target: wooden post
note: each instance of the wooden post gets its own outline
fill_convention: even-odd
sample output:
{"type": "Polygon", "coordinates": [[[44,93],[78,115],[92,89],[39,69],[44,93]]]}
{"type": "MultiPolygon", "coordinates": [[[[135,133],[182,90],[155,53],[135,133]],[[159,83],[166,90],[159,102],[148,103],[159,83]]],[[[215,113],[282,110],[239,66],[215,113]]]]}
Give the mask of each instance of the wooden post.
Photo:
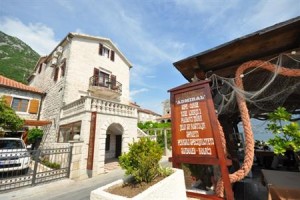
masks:
{"type": "Polygon", "coordinates": [[[167,131],[168,130],[164,129],[164,140],[165,152],[165,156],[167,156],[168,145],[167,142],[167,131]]]}
{"type": "Polygon", "coordinates": [[[96,120],[97,114],[96,112],[92,112],[91,115],[90,131],[89,142],[88,151],[87,166],[87,170],[90,170],[88,175],[89,177],[92,176],[93,165],[94,151],[95,136],[96,132],[96,120]]]}

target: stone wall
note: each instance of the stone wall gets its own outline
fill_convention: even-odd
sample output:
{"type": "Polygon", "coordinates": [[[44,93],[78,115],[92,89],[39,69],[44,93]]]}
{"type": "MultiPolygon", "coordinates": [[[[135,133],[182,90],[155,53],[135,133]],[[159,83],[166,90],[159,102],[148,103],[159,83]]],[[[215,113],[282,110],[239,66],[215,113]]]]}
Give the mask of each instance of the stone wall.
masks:
{"type": "Polygon", "coordinates": [[[71,144],[73,146],[72,151],[72,158],[70,172],[70,178],[73,179],[77,180],[84,179],[88,178],[86,170],[86,167],[87,163],[85,158],[84,160],[84,155],[82,154],[83,146],[86,145],[82,142],[75,142],[71,144]]]}

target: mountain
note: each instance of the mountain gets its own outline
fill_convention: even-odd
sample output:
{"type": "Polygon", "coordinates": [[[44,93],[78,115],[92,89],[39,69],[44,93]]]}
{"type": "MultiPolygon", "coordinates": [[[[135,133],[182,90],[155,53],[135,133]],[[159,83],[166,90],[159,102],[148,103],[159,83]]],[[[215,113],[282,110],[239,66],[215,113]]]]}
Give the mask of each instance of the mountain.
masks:
{"type": "Polygon", "coordinates": [[[37,53],[30,47],[18,38],[10,36],[0,31],[0,74],[20,82],[27,83],[27,77],[29,76],[33,69],[40,56],[38,53],[37,53]]]}

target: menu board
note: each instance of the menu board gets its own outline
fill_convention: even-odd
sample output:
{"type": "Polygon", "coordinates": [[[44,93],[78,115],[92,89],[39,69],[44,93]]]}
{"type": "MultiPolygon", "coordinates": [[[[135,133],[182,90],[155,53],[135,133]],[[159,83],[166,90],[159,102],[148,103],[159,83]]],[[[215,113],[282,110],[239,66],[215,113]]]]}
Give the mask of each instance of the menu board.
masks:
{"type": "Polygon", "coordinates": [[[194,156],[201,157],[216,157],[215,141],[214,140],[212,128],[210,122],[209,116],[206,96],[203,89],[194,90],[181,93],[175,94],[174,99],[174,115],[177,122],[174,123],[175,127],[174,129],[176,133],[172,135],[176,138],[175,144],[173,144],[176,155],[194,156]]]}
{"type": "Polygon", "coordinates": [[[168,91],[171,93],[171,104],[172,128],[172,161],[173,167],[182,168],[185,173],[185,179],[188,196],[209,199],[215,199],[215,196],[205,195],[196,191],[202,190],[203,184],[206,183],[204,189],[205,191],[212,184],[214,184],[204,180],[211,180],[211,178],[215,176],[215,173],[211,174],[208,172],[212,172],[211,168],[220,167],[221,175],[226,193],[226,199],[234,199],[228,172],[226,156],[222,144],[217,119],[209,85],[209,81],[199,81],[182,85],[168,91]]]}

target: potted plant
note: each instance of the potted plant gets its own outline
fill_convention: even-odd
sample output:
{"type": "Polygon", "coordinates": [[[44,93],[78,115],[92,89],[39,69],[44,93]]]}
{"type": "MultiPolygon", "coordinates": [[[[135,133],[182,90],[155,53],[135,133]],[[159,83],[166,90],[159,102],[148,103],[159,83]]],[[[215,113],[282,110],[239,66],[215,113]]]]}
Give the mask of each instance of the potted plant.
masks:
{"type": "Polygon", "coordinates": [[[147,138],[141,138],[140,140],[129,145],[129,152],[119,157],[120,166],[125,170],[125,174],[130,176],[125,180],[119,180],[117,181],[97,189],[91,192],[91,199],[160,199],[158,198],[167,199],[186,199],[186,195],[183,171],[178,169],[162,168],[159,164],[159,162],[162,157],[163,152],[158,143],[147,138]]]}
{"type": "Polygon", "coordinates": [[[27,138],[29,143],[33,145],[32,146],[31,149],[34,150],[34,149],[38,149],[39,146],[43,136],[43,130],[37,128],[33,128],[28,131],[28,135],[27,138]]]}
{"type": "Polygon", "coordinates": [[[274,136],[274,138],[267,140],[269,145],[273,146],[275,154],[279,156],[283,156],[283,161],[287,166],[287,168],[291,167],[296,166],[296,157],[295,152],[300,151],[300,127],[298,123],[291,121],[292,114],[287,111],[284,107],[278,107],[276,110],[268,115],[269,121],[267,125],[267,130],[271,131],[274,136]]]}

